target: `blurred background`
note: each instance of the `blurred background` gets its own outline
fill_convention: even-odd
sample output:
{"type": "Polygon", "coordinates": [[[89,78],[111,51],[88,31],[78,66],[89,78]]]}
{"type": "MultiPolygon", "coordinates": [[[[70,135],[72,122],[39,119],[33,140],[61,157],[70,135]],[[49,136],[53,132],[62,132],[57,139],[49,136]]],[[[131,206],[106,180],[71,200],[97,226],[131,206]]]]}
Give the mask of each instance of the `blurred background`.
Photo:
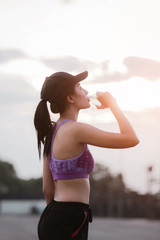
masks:
{"type": "MultiPolygon", "coordinates": [[[[66,71],[72,74],[77,74],[88,69],[89,76],[82,84],[92,95],[97,91],[109,91],[116,98],[119,105],[133,126],[140,140],[140,144],[134,148],[126,149],[106,149],[89,146],[96,163],[94,171],[90,177],[91,185],[91,204],[94,216],[107,219],[114,218],[132,218],[156,220],[160,219],[160,125],[160,29],[159,25],[160,19],[160,4],[158,0],[48,0],[44,1],[38,0],[31,1],[19,0],[0,0],[0,110],[1,114],[0,121],[0,221],[6,216],[28,215],[36,216],[36,222],[45,205],[42,193],[42,162],[38,158],[36,136],[33,124],[34,111],[40,99],[39,94],[44,78],[57,71],[66,71]]],[[[81,111],[78,120],[108,131],[119,131],[118,126],[110,110],[97,110],[92,104],[89,109],[81,111]]],[[[52,115],[52,120],[56,122],[58,115],[52,115]]]]}

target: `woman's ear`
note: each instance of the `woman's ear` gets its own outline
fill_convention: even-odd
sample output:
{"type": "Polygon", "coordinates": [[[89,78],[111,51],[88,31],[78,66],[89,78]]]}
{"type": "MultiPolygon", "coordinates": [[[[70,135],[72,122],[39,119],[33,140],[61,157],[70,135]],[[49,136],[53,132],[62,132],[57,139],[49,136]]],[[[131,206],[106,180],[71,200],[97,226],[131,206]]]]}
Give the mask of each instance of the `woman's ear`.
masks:
{"type": "Polygon", "coordinates": [[[67,101],[70,103],[74,103],[74,99],[72,95],[68,95],[67,97],[67,101]]]}

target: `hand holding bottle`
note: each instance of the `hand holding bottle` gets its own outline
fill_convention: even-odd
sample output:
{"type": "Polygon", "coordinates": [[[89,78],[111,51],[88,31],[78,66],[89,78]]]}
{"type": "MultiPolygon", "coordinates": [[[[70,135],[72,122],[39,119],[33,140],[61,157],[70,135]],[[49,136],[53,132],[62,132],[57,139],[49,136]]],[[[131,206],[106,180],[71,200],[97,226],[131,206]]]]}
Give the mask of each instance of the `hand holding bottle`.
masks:
{"type": "Polygon", "coordinates": [[[108,92],[96,92],[97,100],[102,104],[99,106],[95,106],[98,108],[96,109],[101,109],[110,108],[112,104],[116,102],[116,99],[108,92]]]}

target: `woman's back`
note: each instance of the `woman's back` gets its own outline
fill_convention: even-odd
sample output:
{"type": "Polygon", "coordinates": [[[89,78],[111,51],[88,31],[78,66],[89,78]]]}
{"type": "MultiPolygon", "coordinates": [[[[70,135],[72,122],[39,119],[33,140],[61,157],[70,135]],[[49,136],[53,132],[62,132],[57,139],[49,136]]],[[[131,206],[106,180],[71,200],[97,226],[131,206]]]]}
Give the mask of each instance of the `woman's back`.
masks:
{"type": "MultiPolygon", "coordinates": [[[[70,164],[70,165],[81,157],[84,152],[86,147],[84,144],[80,144],[76,138],[75,140],[74,131],[76,122],[67,120],[61,122],[57,122],[57,127],[55,133],[54,132],[51,148],[50,165],[50,169],[53,163],[53,168],[55,168],[55,163],[61,165],[60,169],[61,168],[68,163],[68,159],[70,164]]],[[[74,175],[71,174],[71,171],[66,174],[66,172],[64,173],[65,177],[61,175],[63,179],[57,179],[54,181],[55,187],[55,192],[54,199],[57,201],[80,201],[88,204],[89,202],[90,189],[90,185],[88,177],[86,177],[86,173],[81,172],[84,170],[87,159],[81,158],[82,163],[83,167],[78,171],[82,171],[77,173],[77,168],[75,169],[71,166],[73,171],[72,171],[74,175]]],[[[77,161],[76,163],[77,166],[77,161]]],[[[92,170],[92,165],[91,168],[92,170]]]]}
{"type": "Polygon", "coordinates": [[[84,148],[84,144],[80,144],[75,138],[74,131],[76,123],[76,122],[70,120],[70,121],[65,120],[65,122],[63,121],[57,122],[58,129],[54,130],[56,131],[54,134],[54,139],[52,139],[51,150],[51,152],[55,159],[63,160],[76,157],[78,155],[82,152],[84,148]]]}

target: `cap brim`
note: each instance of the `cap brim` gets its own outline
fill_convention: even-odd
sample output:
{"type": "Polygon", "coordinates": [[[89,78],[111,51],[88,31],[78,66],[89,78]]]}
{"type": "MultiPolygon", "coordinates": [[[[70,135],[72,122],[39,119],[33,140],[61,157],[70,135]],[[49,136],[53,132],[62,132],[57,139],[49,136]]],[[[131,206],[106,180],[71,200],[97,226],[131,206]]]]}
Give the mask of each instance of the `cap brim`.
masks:
{"type": "Polygon", "coordinates": [[[86,79],[88,75],[88,71],[85,71],[79,74],[74,76],[77,82],[79,82],[85,79],[85,77],[86,79]]]}

